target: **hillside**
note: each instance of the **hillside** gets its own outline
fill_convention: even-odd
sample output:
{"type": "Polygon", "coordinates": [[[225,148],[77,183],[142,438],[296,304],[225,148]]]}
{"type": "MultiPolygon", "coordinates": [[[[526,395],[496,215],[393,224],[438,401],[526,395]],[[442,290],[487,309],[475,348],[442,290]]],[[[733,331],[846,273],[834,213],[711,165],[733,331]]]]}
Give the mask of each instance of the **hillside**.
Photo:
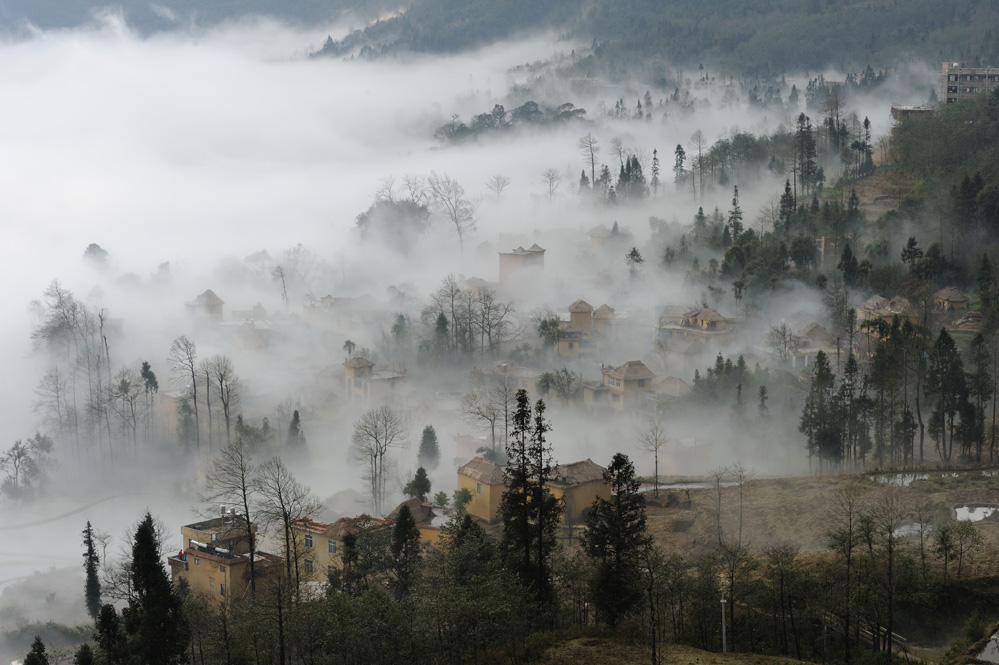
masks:
{"type": "Polygon", "coordinates": [[[611,73],[624,65],[648,66],[648,57],[690,67],[709,62],[749,75],[776,75],[789,70],[813,70],[831,66],[846,69],[893,66],[914,59],[932,63],[942,60],[978,58],[985,62],[999,62],[999,43],[989,26],[999,22],[999,7],[966,0],[957,0],[946,15],[939,13],[937,4],[927,0],[899,3],[883,2],[857,3],[850,0],[775,1],[717,0],[697,4],[688,0],[668,4],[649,0],[633,0],[621,3],[602,0],[582,8],[566,0],[473,2],[451,0],[418,0],[404,16],[379,23],[338,43],[329,42],[323,52],[340,56],[366,47],[365,54],[376,54],[396,51],[451,52],[499,40],[523,31],[551,28],[580,40],[599,42],[599,49],[579,62],[577,74],[611,73]]]}
{"type": "MultiPolygon", "coordinates": [[[[743,543],[755,551],[762,551],[769,546],[792,542],[805,554],[818,554],[827,552],[827,532],[831,527],[837,493],[852,484],[866,500],[875,500],[878,492],[888,486],[887,482],[856,475],[824,475],[811,477],[749,480],[744,486],[743,507],[743,543]]],[[[921,510],[929,522],[940,522],[954,518],[954,507],[965,505],[999,505],[999,488],[991,471],[968,470],[957,472],[917,472],[888,476],[892,481],[910,483],[900,489],[902,501],[914,514],[921,510]]],[[[669,551],[691,555],[715,551],[717,547],[715,512],[716,490],[703,488],[690,490],[690,507],[665,507],[666,495],[661,489],[659,503],[650,497],[649,525],[658,542],[669,551]]],[[[999,513],[976,523],[984,538],[983,548],[976,559],[976,574],[987,575],[999,574],[999,513]]],[[[722,487],[723,535],[727,541],[736,538],[739,526],[739,488],[735,486],[722,487]]],[[[681,502],[686,499],[686,492],[673,490],[681,502]]]]}
{"type": "MultiPolygon", "coordinates": [[[[605,638],[579,638],[551,648],[544,655],[539,661],[539,665],[647,665],[650,661],[649,649],[605,638]]],[[[746,665],[792,665],[803,662],[788,658],[768,656],[764,657],[754,654],[726,654],[714,653],[679,644],[667,644],[662,654],[661,665],[746,665]]]]}

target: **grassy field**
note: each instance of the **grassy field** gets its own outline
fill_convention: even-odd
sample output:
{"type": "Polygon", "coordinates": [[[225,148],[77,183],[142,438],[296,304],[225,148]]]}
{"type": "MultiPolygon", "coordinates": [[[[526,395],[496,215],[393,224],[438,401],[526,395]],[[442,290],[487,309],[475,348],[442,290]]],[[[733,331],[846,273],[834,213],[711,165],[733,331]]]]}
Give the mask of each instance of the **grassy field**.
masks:
{"type": "MultiPolygon", "coordinates": [[[[892,487],[867,475],[830,475],[789,478],[749,480],[742,488],[741,542],[757,553],[774,544],[794,544],[804,554],[818,554],[827,551],[827,535],[835,522],[837,494],[847,487],[853,487],[860,496],[862,505],[873,505],[882,491],[896,491],[911,514],[911,522],[916,523],[920,514],[930,524],[954,519],[954,507],[964,505],[999,505],[999,476],[990,475],[993,471],[971,469],[962,471],[911,471],[917,477],[908,486],[892,487]]],[[[715,551],[718,543],[716,512],[717,492],[713,489],[691,489],[689,507],[665,507],[665,494],[661,489],[659,502],[649,496],[648,524],[657,542],[668,551],[693,555],[715,551]]],[[[999,512],[975,524],[983,535],[984,543],[972,562],[972,575],[999,575],[999,512]]],[[[739,541],[740,525],[740,487],[732,486],[721,489],[722,537],[729,544],[739,541]]],[[[682,503],[688,497],[684,490],[676,493],[682,503]]]]}

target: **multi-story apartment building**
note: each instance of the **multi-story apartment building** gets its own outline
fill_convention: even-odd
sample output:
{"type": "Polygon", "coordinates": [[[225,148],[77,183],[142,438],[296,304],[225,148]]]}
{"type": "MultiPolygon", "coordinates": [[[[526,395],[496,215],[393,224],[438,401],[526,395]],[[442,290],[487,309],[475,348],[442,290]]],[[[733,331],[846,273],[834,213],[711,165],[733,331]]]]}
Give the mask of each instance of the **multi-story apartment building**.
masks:
{"type": "Polygon", "coordinates": [[[940,99],[948,103],[952,103],[964,97],[990,92],[999,89],[999,67],[970,67],[962,62],[943,62],[941,76],[941,90],[940,99]]]}

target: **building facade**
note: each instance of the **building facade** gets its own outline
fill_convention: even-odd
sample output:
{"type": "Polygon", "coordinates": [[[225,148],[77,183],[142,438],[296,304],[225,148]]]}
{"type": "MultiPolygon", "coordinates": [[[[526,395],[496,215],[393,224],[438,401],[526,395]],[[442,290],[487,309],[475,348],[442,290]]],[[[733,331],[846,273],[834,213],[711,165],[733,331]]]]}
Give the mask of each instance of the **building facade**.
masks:
{"type": "Polygon", "coordinates": [[[948,103],[953,103],[965,97],[986,93],[999,89],[999,67],[969,67],[963,62],[943,62],[941,70],[941,90],[940,99],[948,103]]]}

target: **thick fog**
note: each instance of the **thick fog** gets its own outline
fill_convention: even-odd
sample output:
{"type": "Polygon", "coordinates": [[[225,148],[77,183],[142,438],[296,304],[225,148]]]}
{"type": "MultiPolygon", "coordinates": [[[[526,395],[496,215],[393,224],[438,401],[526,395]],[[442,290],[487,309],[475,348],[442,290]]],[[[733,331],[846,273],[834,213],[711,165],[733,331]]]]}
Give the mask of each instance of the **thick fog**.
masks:
{"type": "MultiPolygon", "coordinates": [[[[532,314],[548,309],[563,314],[575,299],[611,306],[645,326],[631,341],[589,362],[553,360],[550,370],[567,365],[587,380],[600,380],[600,366],[651,357],[658,313],[663,305],[701,306],[708,294],[678,272],[661,272],[650,255],[639,279],[630,278],[623,252],[581,254],[571,248],[594,226],[619,224],[640,247],[650,238],[649,216],[688,226],[698,208],[728,210],[731,186],[693,196],[673,186],[673,149],[700,129],[708,145],[736,131],[767,133],[792,127],[796,112],[749,107],[737,83],[697,72],[680,73],[696,100],[692,112],[652,110],[649,121],[610,118],[598,112],[623,98],[631,106],[651,87],[642,81],[605,86],[558,84],[548,74],[584,46],[546,35],[447,58],[414,57],[376,61],[309,59],[308,52],[345,28],[327,25],[305,33],[268,21],[247,21],[206,30],[138,36],[115,14],[105,14],[88,29],[43,32],[0,46],[0,241],[5,315],[0,332],[0,448],[41,429],[34,390],[51,359],[32,347],[31,332],[39,321],[31,306],[54,279],[89,307],[104,309],[120,326],[109,347],[113,368],[150,362],[164,391],[177,390],[165,359],[172,340],[183,334],[197,342],[200,356],[229,353],[244,384],[244,413],[250,425],[297,407],[318,415],[303,420],[311,458],[288,464],[323,499],[343,490],[367,491],[348,455],[351,427],[362,408],[323,409],[343,393],[343,336],[292,325],[266,350],[233,346],[227,334],[192,323],[183,304],[210,288],[224,300],[227,325],[258,303],[269,313],[284,313],[286,302],[270,271],[280,263],[295,274],[287,288],[287,316],[302,317],[305,298],[372,296],[384,322],[350,336],[386,367],[392,360],[378,345],[396,312],[418,324],[421,310],[447,275],[498,282],[497,252],[537,242],[547,249],[544,278],[499,293],[514,303],[519,343],[538,344],[532,314]],[[435,218],[430,231],[405,249],[359,239],[354,219],[380,197],[406,198],[405,177],[447,174],[463,186],[478,226],[460,242],[446,219],[435,218]],[[663,190],[643,203],[609,208],[586,203],[576,193],[580,172],[591,168],[576,143],[587,132],[601,141],[597,164],[618,170],[613,140],[648,163],[658,149],[663,190]],[[480,138],[443,147],[433,133],[456,113],[465,121],[502,103],[509,111],[530,99],[554,106],[568,101],[587,110],[589,120],[480,138]],[[105,267],[82,260],[91,242],[109,252],[105,267]],[[486,188],[488,178],[507,176],[511,185],[500,199],[486,188]],[[550,168],[562,177],[554,194],[541,177],[550,168]]],[[[196,516],[207,458],[170,444],[112,470],[59,451],[48,491],[31,505],[9,502],[0,518],[0,585],[47,566],[77,564],[78,534],[87,518],[116,537],[148,507],[166,526],[168,550],[179,543],[179,524],[196,516]],[[41,525],[64,534],[63,542],[39,537],[41,525]]],[[[770,406],[782,422],[769,442],[749,444],[722,419],[698,413],[670,426],[672,437],[713,441],[713,452],[690,467],[660,469],[664,475],[699,475],[734,456],[763,474],[807,471],[803,444],[793,435],[795,414],[770,406]]],[[[556,458],[567,462],[590,457],[604,465],[618,449],[635,456],[641,473],[652,474],[651,459],[637,444],[643,418],[608,420],[554,404],[549,412],[556,458]]],[[[431,410],[410,409],[409,450],[397,451],[391,493],[395,500],[416,466],[415,454],[423,424],[436,425],[442,448],[441,466],[432,476],[434,491],[455,489],[454,463],[469,456],[453,442],[454,435],[484,435],[443,401],[431,410]]],[[[760,228],[760,211],[784,185],[765,172],[739,186],[747,227],[760,228]]],[[[411,381],[430,394],[467,392],[469,367],[422,369],[411,381]]],[[[823,310],[814,292],[788,290],[778,307],[760,312],[754,325],[765,326],[801,310],[818,319],[823,310]]],[[[860,97],[847,111],[870,117],[876,136],[888,130],[888,98],[883,94],[860,97]]],[[[729,293],[711,305],[731,316],[743,315],[729,293]]],[[[764,357],[763,332],[741,346],[764,357]]],[[[368,510],[363,501],[343,501],[335,511],[368,510]]],[[[666,369],[689,383],[692,372],[666,369]]],[[[672,91],[651,90],[656,103],[672,91]]],[[[808,75],[793,79],[803,94],[808,75]]]]}

